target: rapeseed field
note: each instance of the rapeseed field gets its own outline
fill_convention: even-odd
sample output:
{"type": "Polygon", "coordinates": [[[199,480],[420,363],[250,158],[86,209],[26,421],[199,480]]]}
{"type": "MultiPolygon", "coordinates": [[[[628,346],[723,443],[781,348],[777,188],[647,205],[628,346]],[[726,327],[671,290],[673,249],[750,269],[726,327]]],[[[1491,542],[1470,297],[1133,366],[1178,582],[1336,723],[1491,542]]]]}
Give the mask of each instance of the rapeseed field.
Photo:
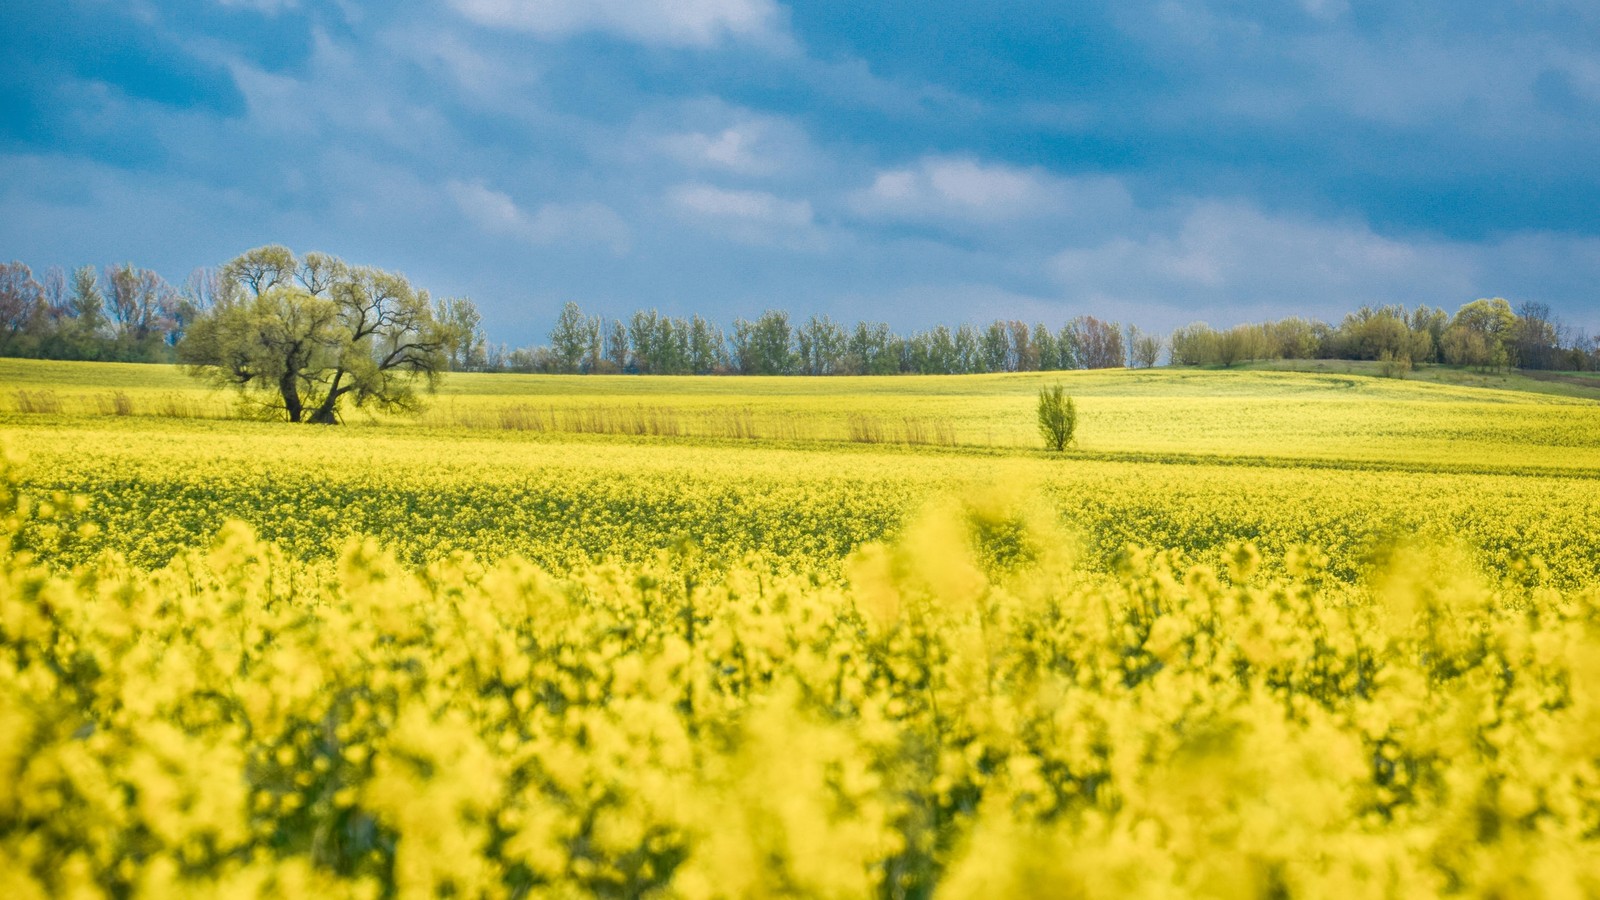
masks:
{"type": "Polygon", "coordinates": [[[64,367],[6,362],[0,382],[0,561],[0,883],[12,896],[1223,897],[1594,896],[1600,887],[1600,407],[1580,399],[1323,373],[1154,371],[1062,376],[1083,411],[1079,448],[1061,456],[1033,449],[1028,415],[1041,378],[736,379],[461,377],[418,419],[363,418],[315,430],[253,421],[159,367],[64,367]]]}

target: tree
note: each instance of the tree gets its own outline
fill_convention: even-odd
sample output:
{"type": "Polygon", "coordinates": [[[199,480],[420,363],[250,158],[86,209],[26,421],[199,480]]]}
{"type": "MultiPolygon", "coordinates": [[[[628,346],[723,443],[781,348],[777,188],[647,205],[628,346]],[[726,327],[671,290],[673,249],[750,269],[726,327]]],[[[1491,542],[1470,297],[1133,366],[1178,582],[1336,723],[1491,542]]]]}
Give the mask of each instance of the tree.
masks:
{"type": "MultiPolygon", "coordinates": [[[[274,287],[288,285],[299,267],[289,249],[281,245],[268,245],[250,250],[226,264],[222,272],[223,280],[246,287],[253,296],[259,297],[274,287]]],[[[312,296],[323,296],[327,286],[316,282],[309,286],[302,282],[312,296]]],[[[320,260],[333,259],[323,254],[309,253],[307,257],[308,262],[315,258],[320,260]]]]}
{"type": "Polygon", "coordinates": [[[78,358],[92,359],[100,357],[100,345],[106,325],[104,310],[104,298],[95,268],[85,264],[73,272],[67,304],[71,323],[63,326],[67,344],[78,358]]]}
{"type": "Polygon", "coordinates": [[[1521,368],[1536,369],[1550,369],[1556,367],[1560,341],[1560,326],[1547,304],[1529,301],[1519,304],[1517,311],[1517,321],[1514,331],[1515,354],[1521,368]]]}
{"type": "Polygon", "coordinates": [[[690,322],[689,343],[689,356],[690,366],[694,374],[701,375],[711,374],[720,370],[726,365],[726,353],[724,335],[720,328],[696,314],[690,322]]]}
{"type": "Polygon", "coordinates": [[[1065,394],[1064,386],[1059,383],[1040,388],[1037,410],[1038,428],[1048,448],[1056,452],[1062,452],[1073,440],[1077,422],[1077,415],[1074,400],[1065,394]]]}
{"type": "Polygon", "coordinates": [[[1207,324],[1198,322],[1175,329],[1170,338],[1172,364],[1188,366],[1209,365],[1215,364],[1219,355],[1219,334],[1207,324]]]}
{"type": "Polygon", "coordinates": [[[1347,314],[1339,329],[1343,355],[1349,358],[1365,360],[1379,360],[1387,353],[1391,359],[1402,357],[1410,358],[1414,349],[1426,353],[1432,349],[1415,340],[1404,308],[1397,305],[1376,308],[1363,306],[1354,313],[1347,314]]]}
{"type": "Polygon", "coordinates": [[[576,374],[585,360],[590,354],[599,336],[599,322],[584,316],[577,303],[569,301],[563,307],[550,337],[550,346],[562,374],[576,374]]]}
{"type": "Polygon", "coordinates": [[[415,290],[403,276],[368,267],[349,267],[330,257],[317,255],[326,265],[310,273],[282,248],[270,247],[251,251],[223,267],[223,277],[241,290],[224,290],[215,305],[197,318],[178,345],[179,358],[193,375],[240,391],[242,396],[263,396],[292,422],[337,424],[341,402],[348,396],[356,406],[411,412],[419,408],[418,381],[431,392],[447,365],[449,329],[435,320],[428,292],[415,290]],[[273,262],[270,272],[259,262],[264,259],[273,262]]]}
{"type": "Polygon", "coordinates": [[[953,332],[947,326],[940,324],[922,335],[923,341],[920,348],[922,363],[918,371],[924,374],[959,374],[964,372],[968,364],[956,339],[961,331],[953,332]]]}
{"type": "Polygon", "coordinates": [[[627,327],[621,320],[613,319],[604,328],[603,351],[609,366],[619,373],[627,371],[629,363],[629,343],[627,327]]]}
{"type": "Polygon", "coordinates": [[[793,370],[794,357],[793,344],[793,330],[786,312],[779,310],[766,310],[754,323],[741,319],[735,320],[732,347],[735,362],[741,374],[770,375],[790,374],[793,370]]]}
{"type": "Polygon", "coordinates": [[[1408,323],[1413,333],[1413,346],[1412,361],[1419,363],[1431,363],[1440,361],[1442,353],[1442,337],[1450,322],[1450,315],[1442,309],[1420,305],[1408,316],[1408,323]]]}
{"type": "Polygon", "coordinates": [[[126,263],[106,269],[107,309],[116,340],[124,357],[150,358],[152,343],[159,343],[175,325],[177,294],[156,272],[126,263]]]}
{"type": "Polygon", "coordinates": [[[827,375],[840,374],[847,353],[848,333],[826,315],[819,317],[814,315],[796,331],[796,353],[801,371],[808,375],[827,375]]]}
{"type": "Polygon", "coordinates": [[[1446,363],[1453,365],[1487,368],[1493,364],[1494,353],[1483,333],[1467,327],[1453,324],[1445,331],[1441,341],[1441,352],[1446,363]]]}
{"type": "Polygon", "coordinates": [[[1009,358],[1011,347],[1010,335],[1005,322],[996,320],[985,328],[980,338],[981,371],[988,372],[1015,371],[1009,358]]]}
{"type": "Polygon", "coordinates": [[[656,357],[653,363],[654,370],[662,374],[680,375],[690,373],[691,367],[690,325],[681,318],[669,316],[661,316],[657,324],[656,338],[653,343],[656,357]]]}
{"type": "Polygon", "coordinates": [[[859,321],[850,338],[848,348],[851,369],[854,373],[875,375],[892,374],[899,371],[899,359],[893,349],[894,337],[887,324],[880,322],[869,323],[859,321]]]}
{"type": "Polygon", "coordinates": [[[1067,328],[1072,337],[1072,342],[1078,367],[1089,369],[1123,367],[1126,363],[1126,356],[1121,329],[1117,323],[1101,321],[1092,316],[1080,316],[1068,323],[1067,328]]]}
{"type": "Polygon", "coordinates": [[[1272,352],[1270,336],[1266,328],[1260,325],[1239,324],[1220,334],[1216,346],[1217,362],[1226,367],[1230,367],[1237,362],[1269,358],[1272,352]]]}
{"type": "Polygon", "coordinates": [[[640,374],[655,374],[655,364],[660,355],[656,347],[659,331],[659,314],[654,309],[647,311],[638,309],[630,318],[627,330],[631,350],[632,368],[640,374]]]}
{"type": "Polygon", "coordinates": [[[1007,323],[1010,338],[1009,342],[1008,365],[1010,371],[1036,371],[1041,368],[1039,348],[1034,344],[1028,326],[1024,322],[1013,320],[1007,323]]]}
{"type": "Polygon", "coordinates": [[[954,331],[952,340],[954,348],[953,360],[948,371],[952,374],[969,374],[984,371],[983,352],[983,340],[977,327],[970,323],[963,323],[954,331]]]}
{"type": "Polygon", "coordinates": [[[41,284],[44,300],[49,310],[52,319],[58,321],[70,316],[69,291],[65,272],[60,266],[52,265],[47,269],[41,284]]]}
{"type": "MultiPolygon", "coordinates": [[[[1517,317],[1507,300],[1498,298],[1473,300],[1459,308],[1451,325],[1452,329],[1462,329],[1480,338],[1487,357],[1477,364],[1485,367],[1500,368],[1515,364],[1517,317]]],[[[1478,342],[1469,336],[1465,340],[1458,338],[1452,343],[1476,346],[1478,342]]]]}
{"type": "Polygon", "coordinates": [[[1038,369],[1047,371],[1065,368],[1061,363],[1057,338],[1053,332],[1043,323],[1036,323],[1033,328],[1032,337],[1032,344],[1038,356],[1038,369]]]}
{"type": "Polygon", "coordinates": [[[1310,359],[1315,357],[1319,349],[1319,341],[1316,334],[1316,324],[1301,317],[1292,316],[1266,325],[1271,352],[1275,357],[1285,359],[1310,359]]]}
{"type": "Polygon", "coordinates": [[[1069,322],[1061,327],[1056,336],[1056,343],[1058,368],[1063,370],[1079,368],[1081,352],[1078,343],[1078,335],[1073,323],[1069,322]]]}
{"type": "Polygon", "coordinates": [[[1144,332],[1135,326],[1129,326],[1128,330],[1129,344],[1130,364],[1135,367],[1149,368],[1155,366],[1163,349],[1162,337],[1144,332]]]}
{"type": "Polygon", "coordinates": [[[446,332],[447,345],[445,349],[449,370],[456,371],[483,368],[487,363],[486,337],[481,326],[481,315],[472,301],[467,297],[453,298],[439,300],[434,311],[435,319],[446,332]]]}
{"type": "Polygon", "coordinates": [[[44,305],[42,288],[35,280],[29,267],[19,261],[0,264],[0,353],[8,353],[12,351],[19,337],[40,314],[44,305]]]}

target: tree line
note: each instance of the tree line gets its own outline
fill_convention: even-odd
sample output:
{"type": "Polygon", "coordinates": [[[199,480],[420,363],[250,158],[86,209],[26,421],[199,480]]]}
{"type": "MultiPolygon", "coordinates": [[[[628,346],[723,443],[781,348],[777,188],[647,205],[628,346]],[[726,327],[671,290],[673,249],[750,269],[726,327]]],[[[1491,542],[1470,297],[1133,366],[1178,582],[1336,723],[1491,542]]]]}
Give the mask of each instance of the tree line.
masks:
{"type": "Polygon", "coordinates": [[[1200,323],[1177,329],[1169,336],[1172,364],[1226,366],[1248,361],[1282,359],[1338,359],[1379,361],[1392,371],[1405,371],[1418,364],[1443,364],[1490,369],[1521,369],[1581,371],[1600,371],[1600,339],[1564,325],[1545,303],[1523,302],[1514,309],[1507,299],[1497,297],[1466,302],[1453,315],[1442,309],[1422,305],[1410,310],[1396,305],[1363,307],[1346,315],[1338,325],[1294,317],[1219,330],[1200,323]]]}
{"type": "Polygon", "coordinates": [[[1181,327],[1165,337],[1084,314],[1055,329],[1043,323],[998,320],[986,325],[937,326],[900,337],[882,322],[861,321],[848,328],[823,315],[795,324],[784,310],[769,310],[753,321],[736,319],[728,332],[698,315],[683,319],[643,310],[624,320],[585,315],[575,303],[566,303],[546,345],[524,348],[486,347],[476,364],[488,370],[572,374],[959,374],[1153,366],[1165,356],[1173,365],[1228,366],[1251,361],[1290,359],[1379,360],[1391,374],[1422,364],[1444,364],[1491,369],[1600,370],[1600,339],[1563,325],[1546,304],[1526,301],[1514,309],[1504,297],[1469,301],[1452,314],[1435,307],[1363,306],[1336,324],[1296,317],[1219,329],[1200,322],[1181,327]]]}
{"type": "Polygon", "coordinates": [[[172,362],[175,347],[188,325],[214,301],[216,277],[200,268],[179,288],[172,287],[158,273],[128,263],[101,268],[85,265],[69,273],[58,267],[50,267],[39,280],[23,262],[0,263],[0,355],[60,359],[153,362],[172,362]]]}
{"type": "Polygon", "coordinates": [[[1043,323],[999,320],[982,327],[967,323],[954,328],[942,324],[907,336],[896,335],[885,322],[860,321],[848,327],[823,314],[797,324],[785,310],[768,310],[754,320],[736,319],[728,330],[698,315],[686,318],[663,315],[655,310],[639,311],[624,320],[586,315],[575,302],[562,308],[547,345],[523,348],[485,347],[481,365],[490,370],[567,374],[675,374],[820,375],[959,374],[1156,365],[1164,349],[1160,337],[1084,314],[1055,329],[1043,323]]]}
{"type": "MultiPolygon", "coordinates": [[[[0,356],[69,360],[180,363],[183,340],[196,324],[247,297],[255,297],[271,289],[291,285],[314,298],[327,293],[351,272],[375,273],[379,270],[352,267],[326,254],[311,253],[297,261],[287,249],[275,245],[252,250],[218,268],[196,268],[180,286],[173,286],[157,273],[126,262],[101,268],[86,264],[69,272],[53,265],[38,278],[23,262],[0,263],[0,356]]],[[[443,298],[430,306],[430,318],[449,325],[450,339],[442,349],[446,368],[480,368],[485,357],[480,313],[468,298],[443,298]]],[[[427,291],[414,292],[401,275],[382,273],[404,293],[416,293],[429,303],[427,291]]]]}
{"type": "MultiPolygon", "coordinates": [[[[825,315],[797,321],[784,310],[768,310],[753,320],[738,318],[727,329],[699,315],[679,317],[644,309],[622,319],[587,314],[575,303],[565,303],[545,344],[518,348],[488,342],[477,307],[468,298],[447,298],[429,303],[429,323],[443,327],[439,356],[443,369],[564,374],[683,374],[820,375],[956,374],[1154,366],[1164,358],[1176,365],[1229,366],[1258,359],[1377,359],[1393,371],[1431,362],[1482,368],[1600,370],[1597,339],[1563,325],[1543,303],[1525,302],[1514,308],[1503,298],[1473,300],[1452,314],[1435,307],[1363,306],[1336,324],[1296,317],[1219,329],[1197,322],[1162,336],[1085,314],[1057,326],[1011,320],[933,327],[901,336],[883,322],[840,323],[825,315]]],[[[200,320],[245,298],[290,284],[314,298],[330,292],[329,274],[308,263],[315,259],[337,271],[351,270],[341,261],[317,253],[295,261],[284,247],[255,248],[217,269],[196,269],[179,287],[131,263],[66,271],[53,266],[39,278],[22,262],[0,263],[0,356],[177,363],[184,337],[200,320]]]]}

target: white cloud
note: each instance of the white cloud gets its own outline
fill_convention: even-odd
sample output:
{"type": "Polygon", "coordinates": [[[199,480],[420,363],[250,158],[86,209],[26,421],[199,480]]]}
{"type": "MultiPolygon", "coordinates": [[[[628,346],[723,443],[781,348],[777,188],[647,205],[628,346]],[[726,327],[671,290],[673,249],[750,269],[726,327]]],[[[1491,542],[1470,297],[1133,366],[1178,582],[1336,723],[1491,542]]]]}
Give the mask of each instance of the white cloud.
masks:
{"type": "Polygon", "coordinates": [[[1241,202],[1204,201],[1187,210],[1174,230],[1153,229],[1143,237],[1119,237],[1097,245],[1068,248],[1055,256],[1049,266],[1068,294],[1105,306],[1165,307],[1181,317],[1283,315],[1288,311],[1303,314],[1334,315],[1366,303],[1440,303],[1471,294],[1477,271],[1477,256],[1468,245],[1399,240],[1379,235],[1361,223],[1320,221],[1273,215],[1241,202]]]}
{"type": "Polygon", "coordinates": [[[783,9],[772,0],[593,0],[452,0],[452,5],[464,16],[482,25],[527,32],[551,38],[592,31],[609,33],[641,43],[686,47],[708,47],[728,38],[781,43],[785,33],[783,9]]]}
{"type": "Polygon", "coordinates": [[[817,249],[825,242],[815,226],[812,204],[805,200],[789,200],[765,191],[728,189],[701,183],[679,185],[667,193],[668,204],[683,216],[739,242],[762,245],[782,245],[794,249],[817,249]]]}
{"type": "Polygon", "coordinates": [[[719,129],[673,133],[660,138],[660,147],[667,155],[688,166],[713,169],[748,176],[770,176],[794,171],[805,166],[810,143],[802,129],[780,117],[748,117],[719,129]]]}
{"type": "Polygon", "coordinates": [[[630,247],[631,235],[626,223],[610,208],[600,203],[544,204],[530,215],[522,209],[505,193],[493,190],[481,182],[467,182],[452,180],[445,186],[451,198],[463,215],[488,234],[511,237],[535,245],[545,245],[562,242],[608,245],[616,255],[625,254],[630,247]]]}
{"type": "Polygon", "coordinates": [[[1113,178],[1062,179],[1039,169],[980,162],[971,158],[927,157],[912,167],[879,171],[870,186],[851,195],[850,203],[857,212],[868,217],[911,219],[940,219],[993,223],[1055,215],[1072,217],[1095,216],[1127,209],[1131,202],[1124,187],[1113,178]]]}
{"type": "Polygon", "coordinates": [[[492,108],[502,117],[514,114],[517,108],[525,104],[531,87],[538,83],[544,72],[540,61],[522,57],[508,59],[450,30],[418,26],[390,32],[380,38],[385,47],[397,56],[415,60],[431,72],[438,72],[460,87],[466,96],[492,108]]]}
{"type": "Polygon", "coordinates": [[[690,184],[677,187],[670,194],[671,201],[677,207],[698,216],[778,225],[801,226],[810,224],[814,215],[809,202],[785,200],[767,192],[744,190],[731,190],[704,184],[690,184]]]}
{"type": "Polygon", "coordinates": [[[391,88],[388,73],[364,61],[356,45],[341,42],[321,28],[312,29],[311,52],[304,75],[296,77],[255,67],[241,59],[230,60],[229,68],[250,110],[250,124],[277,137],[304,142],[309,134],[328,144],[361,143],[401,148],[415,146],[419,135],[428,135],[431,144],[441,147],[459,137],[439,106],[391,88]]]}
{"type": "Polygon", "coordinates": [[[1309,16],[1327,22],[1335,21],[1349,12],[1349,5],[1348,0],[1300,0],[1300,5],[1309,16]]]}

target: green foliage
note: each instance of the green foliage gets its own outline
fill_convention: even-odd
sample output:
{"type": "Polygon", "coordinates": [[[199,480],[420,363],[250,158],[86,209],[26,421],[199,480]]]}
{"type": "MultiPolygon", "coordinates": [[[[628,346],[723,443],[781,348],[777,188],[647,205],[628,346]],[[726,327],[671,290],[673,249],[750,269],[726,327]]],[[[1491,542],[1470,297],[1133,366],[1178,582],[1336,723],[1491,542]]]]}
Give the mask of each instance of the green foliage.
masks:
{"type": "Polygon", "coordinates": [[[1412,361],[1410,357],[1403,354],[1397,354],[1388,350],[1383,350],[1378,357],[1379,371],[1383,377],[1396,378],[1404,378],[1412,369],[1412,361]]]}
{"type": "Polygon", "coordinates": [[[1077,413],[1074,400],[1066,395],[1064,386],[1058,383],[1040,388],[1037,407],[1038,428],[1049,449],[1061,453],[1073,441],[1077,423],[1077,413]]]}
{"type": "Polygon", "coordinates": [[[584,316],[577,304],[569,301],[563,307],[550,337],[552,351],[560,374],[577,374],[586,360],[599,355],[600,333],[600,323],[598,319],[584,316]]]}
{"type": "Polygon", "coordinates": [[[230,289],[188,329],[178,347],[179,358],[195,376],[241,391],[241,396],[265,399],[265,408],[296,422],[336,424],[341,403],[347,396],[356,405],[405,412],[420,410],[417,381],[431,390],[448,365],[450,352],[461,341],[454,327],[436,320],[427,292],[415,290],[403,276],[367,267],[351,267],[325,254],[311,253],[299,264],[285,248],[274,246],[251,250],[222,268],[230,289]]]}

